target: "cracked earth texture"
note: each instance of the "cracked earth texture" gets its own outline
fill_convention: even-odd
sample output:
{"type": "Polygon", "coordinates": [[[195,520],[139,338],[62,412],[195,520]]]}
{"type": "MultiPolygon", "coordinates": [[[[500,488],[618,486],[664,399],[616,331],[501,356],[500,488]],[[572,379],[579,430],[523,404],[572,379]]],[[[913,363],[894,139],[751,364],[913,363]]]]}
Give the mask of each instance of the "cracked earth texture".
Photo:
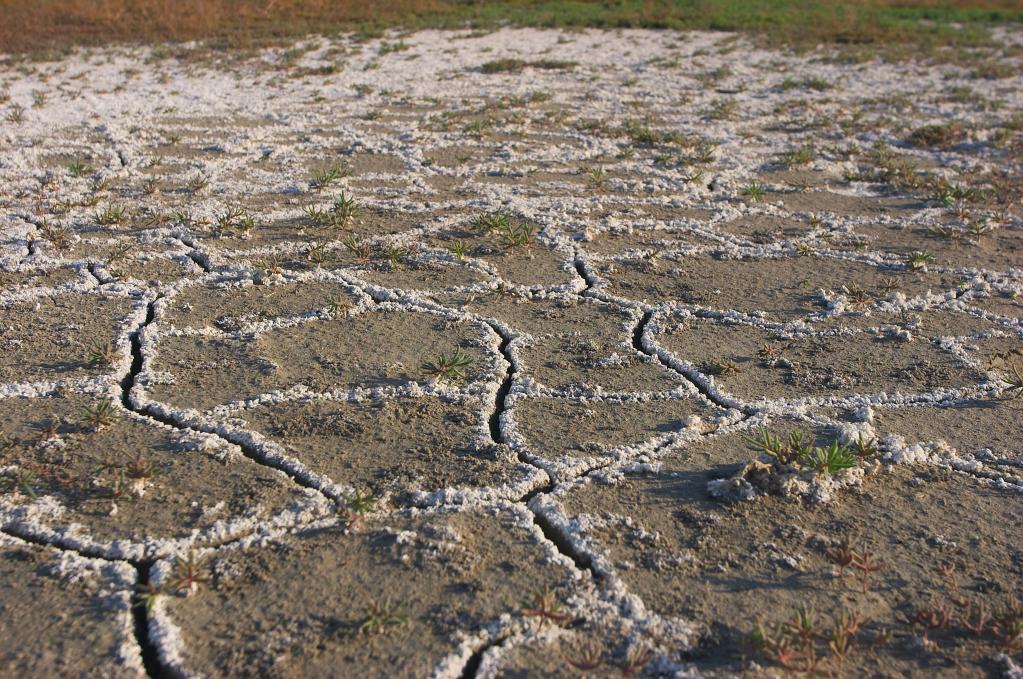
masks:
{"type": "Polygon", "coordinates": [[[732,34],[521,30],[326,39],[241,55],[188,47],[83,50],[55,62],[7,64],[0,72],[0,414],[0,673],[9,676],[258,676],[515,677],[538,676],[787,676],[795,670],[875,676],[1022,676],[1023,614],[1012,607],[1023,582],[1023,459],[1019,423],[1023,389],[1022,35],[1004,30],[983,74],[950,64],[852,62],[759,49],[732,34]],[[850,469],[778,464],[749,447],[759,431],[784,437],[794,429],[818,446],[860,446],[850,469]],[[801,606],[817,627],[802,638],[786,623],[801,606]],[[843,539],[859,561],[841,562],[843,539]]]}

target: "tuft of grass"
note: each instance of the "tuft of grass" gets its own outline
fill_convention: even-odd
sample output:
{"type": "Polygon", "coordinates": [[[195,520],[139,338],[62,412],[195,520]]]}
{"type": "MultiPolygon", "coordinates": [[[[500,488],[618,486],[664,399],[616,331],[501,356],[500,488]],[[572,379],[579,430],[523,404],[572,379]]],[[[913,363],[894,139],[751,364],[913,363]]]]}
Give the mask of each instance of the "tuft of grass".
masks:
{"type": "Polygon", "coordinates": [[[113,400],[109,398],[102,398],[90,406],[86,406],[82,411],[79,418],[81,422],[97,431],[114,423],[119,417],[119,413],[113,400]]]}
{"type": "Polygon", "coordinates": [[[310,185],[317,190],[321,190],[326,188],[338,180],[351,175],[351,167],[341,164],[335,164],[335,165],[317,172],[310,181],[310,185]]]}
{"type": "Polygon", "coordinates": [[[830,445],[823,447],[815,447],[806,460],[807,464],[820,474],[829,476],[845,469],[855,468],[858,464],[856,456],[845,446],[833,441],[830,445]]]}
{"type": "Polygon", "coordinates": [[[512,58],[504,58],[485,62],[480,67],[480,72],[485,74],[508,73],[516,73],[528,68],[532,68],[544,70],[570,70],[578,66],[577,62],[569,61],[544,59],[542,60],[528,61],[512,58]]]}
{"type": "Polygon", "coordinates": [[[484,234],[489,234],[496,231],[501,231],[510,228],[511,224],[511,219],[509,215],[499,212],[487,213],[477,215],[471,220],[470,225],[475,229],[484,234]]]}
{"type": "Polygon", "coordinates": [[[765,198],[767,192],[763,185],[753,180],[751,183],[745,186],[742,190],[742,195],[754,202],[759,202],[765,198]]]}
{"type": "Polygon", "coordinates": [[[401,610],[403,606],[398,602],[393,602],[389,596],[380,601],[373,601],[367,608],[366,615],[359,627],[359,633],[381,632],[390,627],[400,627],[409,624],[409,616],[401,610]]]}
{"type": "Polygon", "coordinates": [[[111,204],[102,210],[96,213],[95,218],[96,223],[105,226],[122,224],[127,221],[128,217],[127,208],[119,204],[111,204]]]}
{"type": "Polygon", "coordinates": [[[93,172],[93,168],[81,160],[77,159],[67,165],[67,172],[73,177],[77,178],[87,176],[93,172]]]}
{"type": "Polygon", "coordinates": [[[914,146],[946,148],[954,145],[961,141],[965,135],[961,125],[954,122],[926,125],[913,130],[906,141],[914,146]]]}
{"type": "Polygon", "coordinates": [[[435,362],[431,363],[424,363],[422,369],[426,375],[448,380],[456,378],[464,378],[465,374],[464,371],[472,366],[473,362],[472,357],[464,353],[457,347],[451,354],[438,356],[435,362]]]}
{"type": "Polygon", "coordinates": [[[114,349],[112,344],[108,342],[104,344],[94,344],[90,350],[88,356],[88,361],[90,365],[110,365],[119,357],[119,353],[114,349]]]}

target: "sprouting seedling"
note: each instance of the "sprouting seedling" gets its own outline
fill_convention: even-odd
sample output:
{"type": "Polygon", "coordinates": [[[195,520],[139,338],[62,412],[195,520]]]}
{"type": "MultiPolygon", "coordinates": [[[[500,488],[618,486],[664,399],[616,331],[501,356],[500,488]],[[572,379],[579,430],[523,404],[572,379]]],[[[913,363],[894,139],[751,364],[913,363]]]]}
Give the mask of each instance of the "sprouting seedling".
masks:
{"type": "Polygon", "coordinates": [[[431,363],[426,363],[421,367],[427,375],[442,379],[464,378],[464,371],[472,366],[473,362],[471,356],[462,352],[458,347],[451,354],[438,356],[435,362],[431,363]]]}
{"type": "Polygon", "coordinates": [[[307,261],[314,264],[318,269],[331,258],[325,243],[312,243],[307,250],[306,255],[307,261]]]}
{"type": "Polygon", "coordinates": [[[591,672],[601,667],[604,661],[604,653],[599,644],[589,641],[580,645],[580,646],[573,655],[563,655],[563,658],[566,663],[580,672],[591,672]]]}
{"type": "Polygon", "coordinates": [[[876,441],[873,437],[867,439],[860,433],[850,447],[859,458],[863,459],[875,456],[879,453],[876,441]]]}
{"type": "Polygon", "coordinates": [[[348,234],[341,242],[344,247],[355,256],[356,260],[360,263],[365,263],[369,261],[371,256],[371,249],[369,244],[362,242],[353,234],[348,234]]]}
{"type": "Polygon", "coordinates": [[[831,475],[843,470],[857,467],[857,461],[853,454],[844,446],[834,440],[830,445],[823,447],[815,447],[806,460],[813,469],[822,475],[831,475]]]}
{"type": "Polygon", "coordinates": [[[458,240],[449,248],[449,252],[459,261],[463,261],[469,250],[468,244],[463,241],[458,240]]]}
{"type": "Polygon", "coordinates": [[[153,607],[158,597],[164,593],[162,588],[150,582],[149,583],[137,585],[135,594],[133,598],[134,600],[133,607],[143,607],[147,615],[151,615],[153,607]]]}
{"type": "Polygon", "coordinates": [[[352,301],[346,297],[342,296],[336,296],[328,301],[326,309],[331,314],[347,314],[353,307],[352,301]]]}
{"type": "Polygon", "coordinates": [[[1010,366],[1010,374],[1001,378],[1003,383],[1003,390],[1009,397],[1017,399],[1023,398],[1023,373],[1017,363],[1012,363],[1010,366]]]}
{"type": "Polygon", "coordinates": [[[332,225],[341,228],[349,228],[361,211],[361,207],[354,195],[342,191],[334,200],[330,209],[330,213],[332,220],[332,225]]]}
{"type": "Polygon", "coordinates": [[[928,263],[933,260],[933,255],[925,251],[914,251],[906,258],[906,266],[910,271],[915,272],[926,271],[928,263]]]}
{"type": "Polygon", "coordinates": [[[760,183],[753,181],[742,189],[742,194],[754,202],[760,202],[766,195],[766,190],[760,183]]]}
{"type": "Polygon", "coordinates": [[[201,192],[204,189],[209,186],[209,178],[200,173],[198,173],[191,178],[190,178],[186,184],[186,188],[193,194],[201,192]]]}
{"type": "Polygon", "coordinates": [[[408,249],[395,245],[390,245],[387,249],[385,255],[389,263],[392,268],[398,268],[403,260],[409,255],[408,249]]]}
{"type": "Polygon", "coordinates": [[[831,562],[839,567],[840,576],[844,577],[845,569],[852,565],[855,553],[852,546],[852,541],[847,535],[834,547],[826,552],[826,556],[831,562]]]}
{"type": "Polygon", "coordinates": [[[103,210],[98,212],[95,216],[95,221],[101,225],[116,225],[124,223],[127,219],[128,215],[127,210],[123,205],[115,204],[110,204],[103,210]]]}
{"type": "Polygon", "coordinates": [[[816,252],[815,248],[811,245],[807,243],[796,243],[794,246],[797,255],[806,257],[813,256],[816,252]]]}
{"type": "Polygon", "coordinates": [[[143,181],[142,188],[143,194],[148,196],[153,195],[157,191],[159,184],[159,177],[148,177],[143,181]]]}
{"type": "Polygon", "coordinates": [[[749,448],[761,452],[769,458],[782,465],[797,464],[805,460],[812,453],[812,446],[806,441],[804,433],[798,430],[793,430],[785,440],[772,433],[765,427],[761,427],[751,436],[743,437],[749,448]]]}
{"type": "Polygon", "coordinates": [[[156,465],[150,460],[145,457],[141,451],[137,451],[133,457],[124,466],[125,471],[130,478],[137,479],[146,479],[154,477],[158,470],[156,465]]]}
{"type": "Polygon", "coordinates": [[[313,188],[320,190],[324,189],[338,180],[351,174],[351,169],[346,165],[337,164],[316,173],[312,179],[311,184],[313,188]]]}
{"type": "Polygon", "coordinates": [[[366,616],[359,628],[359,633],[366,633],[384,631],[387,627],[404,626],[409,623],[409,616],[401,610],[402,606],[397,602],[392,602],[389,596],[380,601],[371,602],[367,608],[366,616]]]}
{"type": "Polygon", "coordinates": [[[590,187],[596,190],[601,190],[607,187],[607,174],[603,167],[592,167],[584,170],[590,187]]]}
{"type": "Polygon", "coordinates": [[[110,365],[117,359],[119,355],[117,351],[113,347],[110,342],[103,344],[94,344],[90,350],[88,356],[88,361],[90,365],[110,365]]]}
{"type": "Polygon", "coordinates": [[[18,469],[14,474],[14,486],[34,501],[38,496],[35,486],[39,479],[39,472],[29,469],[18,469]]]}
{"type": "Polygon", "coordinates": [[[268,275],[273,276],[279,275],[282,271],[284,261],[279,253],[273,253],[264,258],[253,261],[253,265],[258,268],[263,269],[268,275]]]}
{"type": "Polygon", "coordinates": [[[187,558],[175,555],[175,562],[170,575],[170,590],[175,591],[195,591],[202,585],[208,584],[210,580],[208,573],[207,557],[197,557],[191,549],[187,558]]]}
{"type": "Polygon", "coordinates": [[[781,164],[788,169],[799,166],[803,166],[809,164],[813,159],[813,152],[811,148],[805,146],[782,155],[780,159],[781,164]]]}
{"type": "Polygon", "coordinates": [[[735,362],[731,360],[723,360],[709,364],[707,370],[709,374],[717,376],[734,376],[742,373],[741,367],[735,362]]]}
{"type": "Polygon", "coordinates": [[[514,247],[528,245],[532,242],[533,234],[533,225],[526,223],[517,223],[500,229],[498,233],[506,249],[510,249],[514,247]]]}
{"type": "Polygon", "coordinates": [[[876,558],[872,552],[867,551],[864,551],[853,554],[852,567],[860,571],[862,579],[862,592],[866,595],[869,575],[884,569],[884,563],[876,558]]]}
{"type": "Polygon", "coordinates": [[[91,174],[94,169],[83,161],[76,159],[69,163],[67,167],[68,172],[72,177],[79,178],[91,174]]]}
{"type": "Polygon", "coordinates": [[[362,491],[356,490],[356,491],[343,497],[347,507],[348,511],[358,516],[364,516],[374,511],[377,499],[372,493],[363,493],[362,491]]]}
{"type": "Polygon", "coordinates": [[[7,121],[16,124],[23,122],[24,118],[24,107],[17,103],[13,103],[9,109],[6,117],[7,121]]]}
{"type": "Polygon", "coordinates": [[[547,621],[559,626],[569,621],[571,616],[563,611],[556,592],[548,588],[534,593],[532,599],[523,603],[522,611],[524,615],[539,618],[539,629],[543,628],[547,621]]]}
{"type": "Polygon", "coordinates": [[[511,228],[511,219],[507,214],[496,212],[494,213],[486,213],[477,215],[471,220],[470,225],[475,229],[485,234],[489,234],[495,231],[500,232],[511,228]]]}
{"type": "Polygon", "coordinates": [[[858,288],[847,289],[847,297],[854,308],[861,309],[868,306],[873,303],[873,299],[865,290],[858,288]]]}
{"type": "Polygon", "coordinates": [[[613,663],[619,670],[621,679],[631,679],[637,676],[650,661],[654,658],[654,654],[652,650],[641,645],[637,645],[630,648],[623,659],[617,662],[613,663]]]}
{"type": "Polygon", "coordinates": [[[110,425],[118,419],[119,415],[113,400],[109,398],[102,398],[92,405],[84,408],[80,415],[80,421],[98,431],[104,427],[110,425]]]}

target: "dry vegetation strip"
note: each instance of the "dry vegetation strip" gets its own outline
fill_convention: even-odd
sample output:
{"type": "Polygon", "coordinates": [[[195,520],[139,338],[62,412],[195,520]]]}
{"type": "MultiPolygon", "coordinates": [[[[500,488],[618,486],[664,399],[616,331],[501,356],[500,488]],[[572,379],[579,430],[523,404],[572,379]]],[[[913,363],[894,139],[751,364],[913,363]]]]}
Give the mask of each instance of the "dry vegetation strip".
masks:
{"type": "Polygon", "coordinates": [[[416,27],[469,25],[486,28],[502,24],[553,26],[644,27],[690,29],[745,30],[768,36],[775,42],[812,45],[821,42],[869,44],[911,41],[930,45],[973,44],[983,40],[984,28],[996,23],[1023,20],[1023,10],[1017,0],[859,0],[841,3],[818,0],[790,3],[773,0],[619,0],[612,2],[585,0],[383,0],[376,2],[349,0],[0,0],[0,52],[37,53],[83,44],[198,39],[217,39],[228,45],[246,45],[313,32],[329,33],[341,30],[376,30],[388,26],[416,27]]]}

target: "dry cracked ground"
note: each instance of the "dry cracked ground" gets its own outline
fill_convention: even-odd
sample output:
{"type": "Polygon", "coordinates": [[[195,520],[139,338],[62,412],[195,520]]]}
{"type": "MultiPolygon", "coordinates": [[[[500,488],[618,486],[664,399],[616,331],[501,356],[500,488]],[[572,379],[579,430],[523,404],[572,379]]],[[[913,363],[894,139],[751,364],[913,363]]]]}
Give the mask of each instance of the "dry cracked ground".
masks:
{"type": "Polygon", "coordinates": [[[52,63],[11,62],[0,71],[0,383],[0,675],[13,676],[759,677],[804,674],[891,677],[1022,676],[1023,454],[1020,442],[1023,387],[1022,34],[1003,30],[994,47],[952,63],[887,63],[763,50],[732,34],[503,30],[321,40],[241,55],[189,47],[84,50],[52,63]]]}

